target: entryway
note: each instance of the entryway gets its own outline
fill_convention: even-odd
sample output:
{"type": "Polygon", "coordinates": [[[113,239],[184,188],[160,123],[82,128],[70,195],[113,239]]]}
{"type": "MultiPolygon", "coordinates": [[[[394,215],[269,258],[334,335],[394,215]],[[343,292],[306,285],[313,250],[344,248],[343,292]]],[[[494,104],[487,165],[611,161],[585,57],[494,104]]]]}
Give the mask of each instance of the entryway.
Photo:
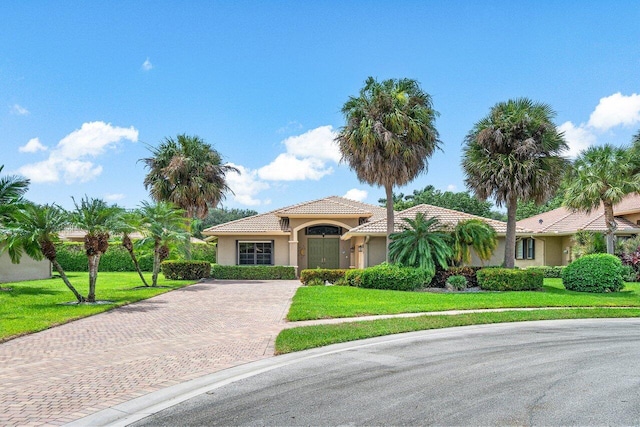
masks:
{"type": "Polygon", "coordinates": [[[313,269],[314,268],[338,269],[340,267],[339,250],[340,250],[339,245],[340,241],[338,238],[328,237],[320,237],[316,238],[308,238],[308,264],[307,268],[313,269]]]}

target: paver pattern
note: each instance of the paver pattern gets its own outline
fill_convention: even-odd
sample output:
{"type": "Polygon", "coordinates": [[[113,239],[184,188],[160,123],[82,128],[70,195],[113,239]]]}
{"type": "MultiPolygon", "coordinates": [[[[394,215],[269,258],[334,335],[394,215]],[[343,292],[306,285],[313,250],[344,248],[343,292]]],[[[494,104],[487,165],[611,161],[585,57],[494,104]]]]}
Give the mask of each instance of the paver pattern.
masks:
{"type": "Polygon", "coordinates": [[[285,316],[300,281],[213,281],[197,284],[107,312],[0,344],[0,426],[47,425],[61,425],[154,391],[224,369],[274,355],[274,339],[285,326],[285,316]]]}

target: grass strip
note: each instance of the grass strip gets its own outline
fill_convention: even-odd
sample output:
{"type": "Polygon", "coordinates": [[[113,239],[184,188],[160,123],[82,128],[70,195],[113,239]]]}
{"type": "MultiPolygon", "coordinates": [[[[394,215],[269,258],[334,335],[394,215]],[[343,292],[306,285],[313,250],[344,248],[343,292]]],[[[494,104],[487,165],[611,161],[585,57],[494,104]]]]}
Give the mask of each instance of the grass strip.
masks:
{"type": "Polygon", "coordinates": [[[396,318],[367,321],[348,322],[340,324],[305,326],[282,330],[276,339],[275,348],[276,354],[284,354],[339,343],[399,333],[470,325],[540,320],[596,318],[619,318],[640,317],[640,308],[594,308],[592,309],[564,309],[525,311],[516,311],[481,313],[473,313],[457,315],[434,315],[406,318],[396,318]]]}
{"type": "MultiPolygon", "coordinates": [[[[8,283],[3,283],[2,287],[8,289],[0,291],[0,343],[25,334],[39,331],[85,317],[110,310],[114,308],[152,297],[194,283],[194,281],[174,280],[167,280],[161,275],[158,279],[158,287],[140,287],[141,282],[136,272],[100,272],[97,279],[96,296],[99,301],[109,301],[109,303],[93,304],[74,304],[75,298],[60,278],[8,283]]],[[[86,295],[89,281],[87,272],[72,272],[67,274],[71,282],[82,294],[86,295]]]]}

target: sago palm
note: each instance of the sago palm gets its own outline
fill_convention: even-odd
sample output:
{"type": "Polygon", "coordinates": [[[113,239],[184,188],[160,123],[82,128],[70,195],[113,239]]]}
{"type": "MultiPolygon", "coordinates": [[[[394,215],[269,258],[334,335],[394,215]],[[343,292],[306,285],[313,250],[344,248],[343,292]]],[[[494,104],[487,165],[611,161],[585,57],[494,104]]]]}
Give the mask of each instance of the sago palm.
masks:
{"type": "Polygon", "coordinates": [[[607,230],[606,235],[607,253],[614,254],[614,233],[617,227],[614,215],[613,206],[623,200],[626,195],[636,192],[640,192],[640,175],[637,171],[632,150],[606,144],[602,146],[593,146],[581,152],[574,162],[568,178],[568,183],[565,193],[564,204],[571,209],[588,213],[603,206],[607,230]]]}
{"type": "Polygon", "coordinates": [[[471,261],[471,250],[473,250],[481,261],[486,261],[490,259],[494,252],[497,246],[497,238],[495,229],[485,222],[479,219],[470,219],[458,222],[455,227],[452,233],[453,243],[453,259],[456,264],[469,264],[471,261]]]}
{"type": "Polygon", "coordinates": [[[433,217],[427,219],[422,212],[418,212],[414,218],[404,218],[403,231],[391,234],[391,243],[389,247],[389,256],[391,261],[405,266],[421,268],[435,274],[436,266],[447,268],[449,260],[453,254],[449,241],[450,235],[444,230],[442,225],[437,218],[433,217]]]}
{"type": "Polygon", "coordinates": [[[140,230],[142,226],[142,217],[139,210],[127,211],[122,208],[117,208],[120,210],[117,216],[118,220],[112,227],[113,232],[122,236],[121,244],[128,252],[136,270],[144,286],[148,287],[149,286],[140,268],[138,260],[135,251],[134,244],[130,235],[135,232],[140,230]]]}
{"type": "Polygon", "coordinates": [[[533,201],[539,204],[546,202],[555,192],[559,185],[568,161],[560,155],[568,148],[562,133],[558,132],[553,122],[556,113],[546,104],[534,102],[525,97],[496,104],[487,116],[478,121],[465,138],[462,165],[465,176],[465,184],[482,200],[493,197],[497,206],[507,205],[507,226],[505,244],[504,266],[511,269],[515,264],[516,221],[517,201],[533,201]]]}
{"type": "Polygon", "coordinates": [[[384,187],[387,201],[387,259],[389,259],[390,236],[394,228],[393,187],[407,184],[428,168],[428,160],[441,143],[434,123],[438,113],[433,109],[431,96],[422,90],[417,81],[410,79],[391,79],[380,82],[369,76],[358,96],[349,98],[341,110],[347,122],[336,138],[343,159],[356,174],[360,181],[373,185],[384,187]]]}

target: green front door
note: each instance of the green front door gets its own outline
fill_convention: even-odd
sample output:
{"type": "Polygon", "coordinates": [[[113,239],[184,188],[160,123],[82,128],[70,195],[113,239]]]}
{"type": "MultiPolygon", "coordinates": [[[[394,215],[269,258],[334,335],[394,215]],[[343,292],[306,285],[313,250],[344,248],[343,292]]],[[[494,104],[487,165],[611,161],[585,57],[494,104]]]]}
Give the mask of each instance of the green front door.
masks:
{"type": "Polygon", "coordinates": [[[321,268],[336,269],[340,267],[339,258],[339,239],[335,238],[308,238],[308,264],[307,268],[321,268]]]}

